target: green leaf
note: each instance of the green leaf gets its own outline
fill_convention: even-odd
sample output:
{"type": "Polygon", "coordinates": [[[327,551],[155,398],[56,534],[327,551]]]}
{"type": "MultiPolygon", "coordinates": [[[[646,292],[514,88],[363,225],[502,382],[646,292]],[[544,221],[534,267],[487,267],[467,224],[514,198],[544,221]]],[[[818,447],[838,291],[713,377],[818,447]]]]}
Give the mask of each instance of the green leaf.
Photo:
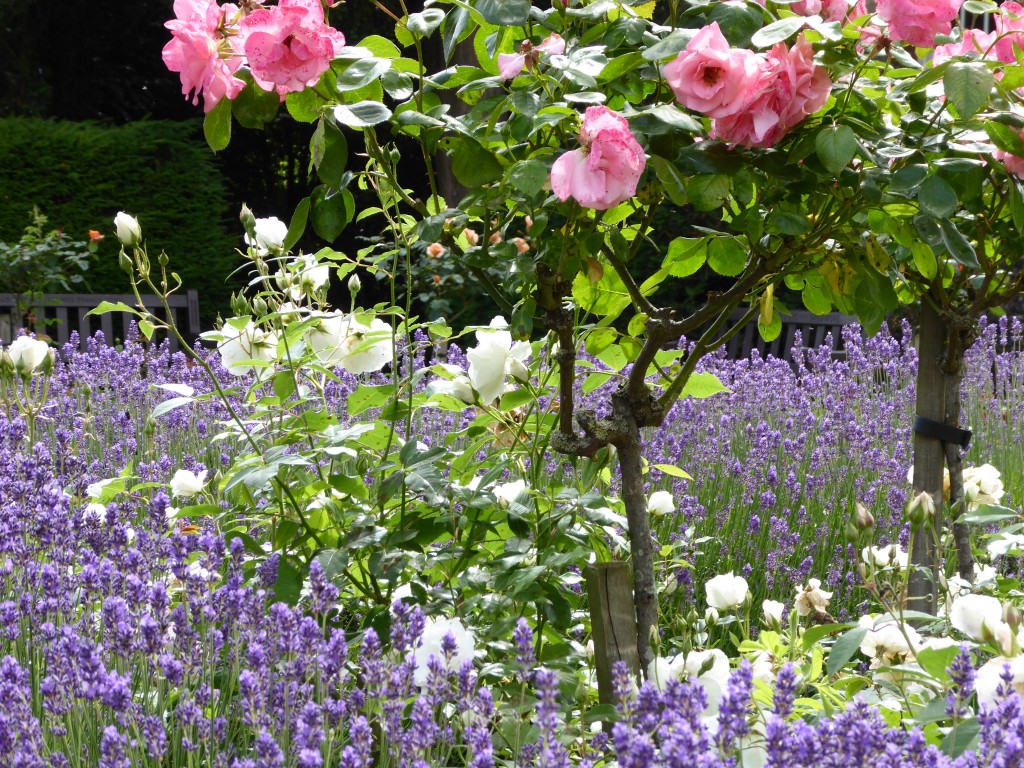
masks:
{"type": "Polygon", "coordinates": [[[322,117],[311,140],[311,155],[313,163],[320,181],[332,187],[340,187],[342,178],[347,164],[348,154],[347,141],[342,131],[322,117]]]}
{"type": "Polygon", "coordinates": [[[967,523],[985,525],[1007,520],[1017,519],[1018,515],[1013,509],[999,505],[983,504],[975,510],[961,514],[956,520],[967,523]]]}
{"type": "Polygon", "coordinates": [[[112,312],[126,312],[139,317],[144,316],[138,310],[122,302],[117,302],[101,301],[95,308],[88,311],[85,315],[100,315],[112,312]]]}
{"type": "Polygon", "coordinates": [[[140,332],[147,340],[151,340],[155,327],[149,320],[141,319],[138,323],[138,327],[140,332]]]}
{"type": "Polygon", "coordinates": [[[926,281],[933,281],[937,275],[938,267],[936,256],[929,245],[923,242],[915,241],[911,246],[911,251],[916,269],[926,281]]]}
{"type": "Polygon", "coordinates": [[[246,86],[232,102],[232,113],[239,124],[248,129],[259,130],[274,119],[278,112],[281,104],[280,97],[276,92],[266,91],[249,79],[246,86]]]}
{"type": "Polygon", "coordinates": [[[215,152],[225,149],[230,142],[231,132],[231,101],[223,98],[212,110],[205,115],[203,129],[205,138],[211,149],[215,152]]]}
{"type": "Polygon", "coordinates": [[[355,391],[350,394],[347,399],[347,410],[350,415],[355,416],[363,413],[370,409],[382,406],[394,392],[394,385],[369,386],[360,384],[355,391]]]}
{"type": "Polygon", "coordinates": [[[774,22],[762,28],[751,36],[751,43],[754,47],[765,48],[787,39],[804,27],[806,20],[803,16],[795,16],[774,22]]]}
{"type": "Polygon", "coordinates": [[[855,133],[849,126],[843,125],[823,127],[816,136],[815,145],[817,155],[827,169],[834,174],[839,174],[842,169],[846,168],[856,155],[858,148],[858,143],[855,133]]]}
{"type": "Polygon", "coordinates": [[[311,88],[306,88],[301,91],[289,93],[286,97],[285,104],[289,115],[298,122],[312,123],[319,119],[325,101],[311,88]]]}
{"type": "Polygon", "coordinates": [[[956,262],[969,269],[980,269],[981,265],[978,260],[973,246],[958,228],[953,221],[941,218],[938,222],[942,236],[943,243],[947,250],[956,262]]]}
{"type": "Polygon", "coordinates": [[[693,477],[677,466],[669,464],[656,464],[651,467],[658,470],[667,475],[678,478],[692,480],[693,477]]]}
{"type": "Polygon", "coordinates": [[[292,249],[304,233],[308,217],[311,202],[309,197],[305,197],[299,202],[292,216],[286,236],[283,242],[283,247],[286,252],[292,249]]]}
{"type": "Polygon", "coordinates": [[[864,627],[857,627],[845,633],[836,640],[829,653],[827,665],[827,673],[830,678],[840,671],[845,664],[858,652],[860,645],[869,630],[864,627]]]}
{"type": "Polygon", "coordinates": [[[941,747],[942,751],[955,758],[977,745],[980,724],[977,718],[969,718],[958,723],[956,729],[949,732],[942,741],[941,747]]]}
{"type": "Polygon", "coordinates": [[[757,5],[739,0],[729,0],[725,2],[715,3],[708,17],[709,22],[717,22],[723,35],[730,43],[734,47],[744,48],[749,46],[751,38],[764,24],[763,9],[757,5]]]}
{"type": "Polygon", "coordinates": [[[302,575],[296,567],[287,558],[281,558],[278,563],[277,576],[273,589],[275,600],[291,605],[296,605],[299,600],[303,579],[302,575]]]}
{"type": "Polygon", "coordinates": [[[959,645],[945,648],[924,648],[919,651],[916,656],[917,661],[924,671],[940,682],[948,680],[949,676],[946,670],[960,651],[959,645]]]}
{"type": "Polygon", "coordinates": [[[690,41],[696,34],[696,30],[675,30],[660,41],[642,51],[643,58],[648,61],[658,61],[675,55],[686,48],[690,41]]]}
{"type": "Polygon", "coordinates": [[[159,403],[154,408],[151,415],[156,418],[185,405],[190,404],[196,400],[192,397],[184,397],[170,398],[159,403]]]}
{"type": "Polygon", "coordinates": [[[1008,125],[991,120],[984,122],[983,127],[996,148],[1019,157],[1024,157],[1024,144],[1018,132],[1008,125]]]}
{"type": "Polygon", "coordinates": [[[486,22],[500,26],[522,26],[528,20],[531,6],[530,0],[476,0],[473,7],[481,14],[486,22]]]}
{"type": "Polygon", "coordinates": [[[698,372],[690,375],[690,376],[683,388],[680,397],[692,397],[696,399],[705,399],[719,393],[727,392],[731,392],[714,374],[707,372],[698,372]]]}
{"type": "Polygon", "coordinates": [[[693,177],[686,185],[686,190],[689,201],[697,211],[710,211],[722,207],[728,199],[730,190],[730,180],[728,176],[715,174],[715,175],[702,174],[693,177]]]}
{"type": "Polygon", "coordinates": [[[508,173],[508,183],[514,188],[526,194],[533,195],[540,193],[549,179],[550,171],[547,163],[537,158],[531,158],[527,160],[518,162],[511,166],[508,173]]]}
{"type": "Polygon", "coordinates": [[[392,115],[392,111],[379,102],[371,101],[365,101],[350,105],[339,105],[334,108],[334,117],[340,123],[355,128],[366,128],[387,121],[392,115]]]}
{"type": "Polygon", "coordinates": [[[352,219],[355,213],[355,202],[352,193],[347,190],[332,190],[322,184],[316,188],[312,196],[311,209],[312,226],[315,233],[328,243],[333,242],[352,219]]]}
{"type": "Polygon", "coordinates": [[[459,6],[448,12],[447,19],[444,23],[444,28],[442,34],[442,39],[445,63],[450,63],[456,47],[464,32],[469,28],[470,14],[466,8],[459,6]]]}
{"type": "Polygon", "coordinates": [[[380,78],[383,74],[391,69],[391,63],[389,59],[373,58],[366,58],[353,61],[340,71],[337,77],[336,86],[337,91],[341,93],[357,90],[380,78]]]}
{"type": "Polygon", "coordinates": [[[819,287],[808,282],[801,291],[801,296],[803,303],[807,310],[817,315],[824,315],[829,314],[832,310],[832,302],[830,297],[819,287]]]}
{"type": "Polygon", "coordinates": [[[995,80],[992,71],[985,64],[978,62],[955,62],[950,63],[943,77],[944,91],[946,96],[954,106],[962,119],[970,118],[986,106],[995,80]]]}
{"type": "Polygon", "coordinates": [[[764,323],[762,315],[759,313],[757,321],[758,328],[761,335],[764,340],[769,342],[774,340],[781,334],[782,326],[782,322],[781,317],[778,312],[773,309],[770,321],[766,324],[764,323]]]}
{"type": "Polygon", "coordinates": [[[720,236],[711,238],[707,250],[707,261],[712,270],[721,275],[728,277],[733,277],[742,273],[747,261],[747,250],[737,239],[727,236],[720,236]]]}
{"type": "Polygon", "coordinates": [[[897,192],[903,192],[915,189],[928,177],[928,166],[921,164],[915,164],[904,167],[892,174],[889,185],[890,191],[897,192]]]}
{"type": "Polygon", "coordinates": [[[921,185],[918,192],[917,198],[922,210],[938,219],[942,219],[951,215],[955,212],[958,202],[957,195],[951,186],[937,175],[930,175],[921,185]]]}
{"type": "Polygon", "coordinates": [[[807,233],[811,228],[811,224],[806,215],[801,214],[789,211],[775,211],[769,216],[768,221],[769,227],[776,232],[785,235],[790,235],[794,236],[807,233]]]}
{"type": "Polygon", "coordinates": [[[688,203],[686,187],[687,182],[686,178],[672,162],[657,155],[652,155],[650,162],[665,193],[673,203],[681,207],[688,203]]]}
{"type": "Polygon", "coordinates": [[[472,189],[494,182],[503,177],[503,167],[495,156],[476,140],[468,137],[450,137],[445,144],[450,151],[452,159],[452,170],[457,179],[463,186],[472,189]]]}
{"type": "Polygon", "coordinates": [[[684,278],[695,273],[706,263],[709,238],[702,238],[694,239],[682,237],[677,237],[670,244],[663,265],[670,276],[684,278]]]}
{"type": "Polygon", "coordinates": [[[500,410],[505,411],[510,411],[521,405],[531,402],[534,398],[531,392],[523,387],[509,392],[504,393],[501,397],[499,403],[500,410]]]}

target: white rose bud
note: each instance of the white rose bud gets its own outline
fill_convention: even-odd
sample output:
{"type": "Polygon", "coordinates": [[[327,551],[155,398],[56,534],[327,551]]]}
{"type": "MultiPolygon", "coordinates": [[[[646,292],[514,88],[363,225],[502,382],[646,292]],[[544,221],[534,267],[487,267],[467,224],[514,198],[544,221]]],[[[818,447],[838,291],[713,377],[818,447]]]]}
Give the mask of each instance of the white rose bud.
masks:
{"type": "Polygon", "coordinates": [[[762,604],[763,616],[766,624],[771,627],[781,627],[785,608],[784,603],[778,601],[766,599],[762,604]]]}
{"type": "Polygon", "coordinates": [[[28,376],[45,362],[49,352],[49,347],[46,342],[27,336],[20,336],[12,342],[7,351],[8,355],[16,373],[23,376],[28,376]]]}
{"type": "Polygon", "coordinates": [[[128,247],[136,246],[142,241],[141,228],[137,219],[122,211],[114,217],[114,223],[116,231],[116,235],[121,244],[128,247]]]}
{"type": "Polygon", "coordinates": [[[718,610],[728,611],[741,606],[749,596],[749,589],[746,580],[740,576],[734,576],[732,572],[726,574],[715,576],[706,583],[705,588],[707,599],[709,606],[718,610]]]}

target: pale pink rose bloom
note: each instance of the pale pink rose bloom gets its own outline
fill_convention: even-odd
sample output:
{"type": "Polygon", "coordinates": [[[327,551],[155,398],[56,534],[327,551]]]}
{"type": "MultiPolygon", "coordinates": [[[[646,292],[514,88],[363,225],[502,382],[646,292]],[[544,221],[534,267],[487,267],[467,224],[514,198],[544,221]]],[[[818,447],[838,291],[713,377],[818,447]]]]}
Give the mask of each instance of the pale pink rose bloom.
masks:
{"type": "Polygon", "coordinates": [[[522,40],[519,54],[499,54],[498,61],[501,80],[511,80],[520,74],[525,67],[531,67],[539,61],[540,54],[559,55],[563,54],[565,49],[565,41],[558,33],[553,33],[535,47],[529,40],[522,40]]]}
{"type": "Polygon", "coordinates": [[[283,96],[316,84],[320,77],[330,66],[331,61],[346,44],[343,34],[325,23],[323,7],[320,0],[281,0],[278,6],[256,10],[241,22],[240,33],[251,72],[257,83],[266,90],[275,90],[283,96]]]}
{"type": "Polygon", "coordinates": [[[919,47],[932,47],[938,34],[949,35],[952,30],[951,22],[958,14],[963,0],[877,0],[876,10],[879,16],[888,24],[890,38],[895,41],[905,41],[919,47]]]}
{"type": "Polygon", "coordinates": [[[805,16],[816,15],[820,15],[822,11],[822,0],[800,0],[797,2],[792,3],[789,7],[794,13],[805,16]]]}
{"type": "Polygon", "coordinates": [[[198,103],[199,94],[203,95],[204,111],[209,112],[224,96],[233,100],[244,87],[245,83],[233,75],[243,64],[243,58],[233,45],[234,39],[230,34],[229,23],[237,14],[237,8],[232,5],[219,6],[215,0],[175,0],[173,8],[176,18],[164,24],[172,32],[172,39],[162,49],[162,59],[170,71],[179,73],[186,99],[191,93],[193,104],[198,103]]]}
{"type": "Polygon", "coordinates": [[[1015,63],[1016,59],[1013,49],[1014,43],[1019,48],[1024,49],[1024,20],[1024,6],[1011,0],[1001,5],[999,14],[995,15],[995,53],[997,58],[1004,63],[1015,63]]]}
{"type": "MultiPolygon", "coordinates": [[[[1024,158],[1012,154],[1001,150],[994,150],[993,157],[997,160],[1001,161],[1006,166],[1007,172],[1016,176],[1021,179],[1024,179],[1024,158]]],[[[1024,129],[1020,133],[1022,140],[1024,140],[1024,129]]]]}
{"type": "MultiPolygon", "coordinates": [[[[963,37],[960,42],[936,46],[932,55],[932,66],[935,67],[954,57],[970,54],[992,55],[992,47],[995,40],[995,34],[975,29],[968,28],[963,30],[963,37]]],[[[1003,73],[997,73],[996,77],[1001,77],[1003,73]]]]}
{"type": "Polygon", "coordinates": [[[785,43],[776,44],[769,53],[760,71],[754,96],[741,113],[713,121],[712,136],[733,145],[768,148],[777,144],[791,128],[821,108],[828,99],[832,84],[826,69],[813,63],[813,49],[802,35],[790,50],[785,43]]]}
{"type": "Polygon", "coordinates": [[[700,30],[676,59],[665,66],[664,74],[678,101],[684,106],[714,118],[726,117],[743,110],[751,96],[751,90],[758,79],[758,66],[762,59],[751,50],[731,48],[719,28],[716,21],[700,30]]]}
{"type": "Polygon", "coordinates": [[[630,131],[626,119],[604,106],[593,106],[586,110],[580,135],[581,148],[567,152],[558,158],[553,165],[550,178],[552,191],[562,202],[572,196],[582,207],[606,211],[632,197],[646,162],[644,152],[630,131]]]}

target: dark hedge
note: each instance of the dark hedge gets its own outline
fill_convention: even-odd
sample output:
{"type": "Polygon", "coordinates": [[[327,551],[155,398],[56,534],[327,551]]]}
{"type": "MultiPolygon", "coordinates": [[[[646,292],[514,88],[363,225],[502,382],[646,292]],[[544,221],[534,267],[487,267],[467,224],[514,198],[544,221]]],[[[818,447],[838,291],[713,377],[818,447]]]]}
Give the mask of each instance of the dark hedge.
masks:
{"type": "Polygon", "coordinates": [[[169,255],[169,268],[180,275],[186,287],[198,288],[203,318],[208,321],[219,311],[226,313],[231,287],[226,280],[241,261],[235,249],[243,245],[237,213],[229,210],[226,182],[204,142],[198,122],[140,121],[117,127],[85,122],[65,122],[28,118],[0,118],[0,241],[17,241],[28,222],[34,204],[48,217],[48,227],[60,227],[77,239],[87,240],[90,228],[106,235],[86,275],[88,292],[125,293],[130,290],[126,275],[118,268],[118,244],[113,232],[113,218],[118,211],[124,210],[139,218],[154,264],[161,248],[169,255]]]}

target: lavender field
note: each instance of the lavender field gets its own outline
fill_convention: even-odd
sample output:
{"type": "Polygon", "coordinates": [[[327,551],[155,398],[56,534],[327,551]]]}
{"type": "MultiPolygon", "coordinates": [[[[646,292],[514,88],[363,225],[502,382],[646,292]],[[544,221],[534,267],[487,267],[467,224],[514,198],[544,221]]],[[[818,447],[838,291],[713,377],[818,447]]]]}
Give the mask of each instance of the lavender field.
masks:
{"type": "MultiPolygon", "coordinates": [[[[709,678],[647,695],[616,727],[614,746],[603,737],[585,738],[579,703],[588,697],[585,602],[572,609],[570,644],[545,642],[515,610],[489,631],[464,612],[461,621],[427,616],[399,590],[386,623],[352,614],[319,559],[308,566],[301,595],[280,589],[281,556],[266,545],[267,525],[217,516],[216,493],[190,517],[177,517],[180,489],[167,481],[180,469],[214,479],[233,461],[231,440],[212,441],[227,416],[223,405],[197,403],[153,416],[161,401],[211,388],[197,365],[131,340],[119,351],[92,340],[86,353],[64,348],[42,393],[39,379],[6,389],[0,428],[0,639],[0,765],[372,765],[386,753],[390,764],[552,765],[601,763],[610,748],[627,764],[646,765],[654,724],[672,723],[661,749],[713,750],[708,735],[745,744],[752,669],[746,660],[716,695],[717,725],[684,714],[705,709],[709,678]],[[30,405],[31,435],[14,401],[30,405]],[[532,673],[538,653],[555,671],[532,673]],[[512,647],[498,639],[514,624],[512,647]],[[474,648],[472,636],[493,639],[474,648]]],[[[730,392],[677,404],[666,431],[651,436],[650,463],[682,466],[694,479],[671,479],[652,468],[650,490],[669,489],[678,509],[655,517],[663,557],[664,654],[677,645],[673,630],[702,599],[708,579],[731,570],[749,578],[754,594],[747,607],[775,599],[792,608],[794,589],[817,577],[832,594],[830,609],[841,620],[860,617],[871,605],[856,572],[860,556],[843,538],[855,502],[873,511],[879,545],[906,541],[905,514],[915,359],[913,348],[886,335],[866,340],[850,328],[844,360],[833,360],[829,349],[803,350],[795,367],[783,360],[705,360],[730,392]]],[[[964,394],[975,436],[966,464],[990,462],[1003,470],[1008,507],[1019,500],[1024,383],[1020,322],[987,323],[970,354],[964,394]]],[[[925,741],[856,711],[833,722],[791,727],[796,667],[775,659],[777,685],[767,740],[753,752],[780,765],[819,764],[829,739],[850,737],[851,727],[873,729],[878,748],[910,755],[911,765],[945,764],[925,741]]],[[[426,408],[413,435],[437,444],[469,422],[468,416],[426,408]]],[[[347,401],[368,379],[340,371],[323,393],[330,411],[345,419],[347,401]]],[[[579,550],[562,584],[567,596],[580,592],[578,574],[588,558],[579,550]]],[[[553,461],[541,473],[555,486],[584,476],[553,461]]],[[[981,745],[1006,743],[1007,713],[1001,725],[989,723],[981,745]]],[[[1000,574],[1017,580],[1015,560],[1000,558],[1000,574]]],[[[254,404],[240,397],[231,406],[244,413],[254,404]]],[[[501,478],[510,486],[520,479],[514,467],[501,478]]],[[[436,584],[431,599],[444,599],[445,585],[436,584]]],[[[462,352],[452,347],[447,359],[458,364],[462,352]]]]}

